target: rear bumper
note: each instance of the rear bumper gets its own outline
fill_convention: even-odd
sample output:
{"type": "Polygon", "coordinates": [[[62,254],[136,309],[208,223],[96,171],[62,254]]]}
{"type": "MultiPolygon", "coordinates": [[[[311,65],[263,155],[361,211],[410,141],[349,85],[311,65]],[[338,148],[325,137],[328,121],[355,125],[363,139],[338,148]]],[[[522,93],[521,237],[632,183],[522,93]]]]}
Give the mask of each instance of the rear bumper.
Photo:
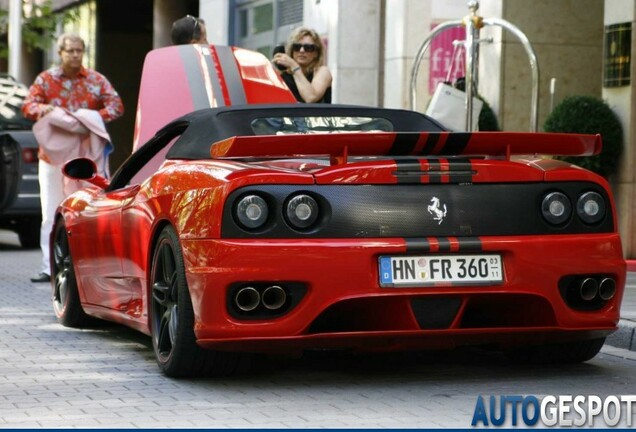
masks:
{"type": "Polygon", "coordinates": [[[503,258],[505,278],[503,284],[480,286],[442,285],[430,287],[386,288],[379,287],[378,256],[408,254],[405,239],[329,240],[184,240],[183,246],[187,275],[195,312],[195,331],[199,344],[210,348],[249,351],[282,351],[299,348],[353,348],[365,350],[385,350],[419,348],[445,348],[457,346],[490,344],[509,345],[596,338],[606,336],[616,329],[625,283],[625,268],[619,236],[614,234],[580,236],[508,237],[480,238],[483,253],[501,253],[503,258]],[[261,281],[284,283],[291,281],[305,284],[307,293],[286,315],[269,319],[238,319],[230,313],[227,298],[231,285],[261,281]],[[609,275],[616,280],[616,295],[597,310],[575,310],[567,305],[558,288],[559,281],[564,275],[597,274],[609,275]]]}
{"type": "Polygon", "coordinates": [[[263,353],[281,353],[300,352],[304,350],[322,350],[375,352],[419,350],[438,350],[469,346],[494,346],[501,348],[535,344],[564,342],[605,337],[617,329],[613,328],[599,328],[570,331],[557,328],[490,329],[417,331],[327,333],[285,337],[273,337],[210,339],[198,339],[197,343],[204,348],[228,351],[263,353]]]}

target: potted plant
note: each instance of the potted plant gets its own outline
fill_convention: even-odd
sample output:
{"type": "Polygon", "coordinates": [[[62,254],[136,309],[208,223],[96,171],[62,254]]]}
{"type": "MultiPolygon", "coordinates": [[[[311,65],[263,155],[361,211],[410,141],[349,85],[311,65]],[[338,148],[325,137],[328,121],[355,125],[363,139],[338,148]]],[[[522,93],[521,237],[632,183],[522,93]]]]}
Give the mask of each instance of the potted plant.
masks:
{"type": "Polygon", "coordinates": [[[592,171],[604,177],[608,178],[616,172],[623,147],[623,133],[622,126],[617,116],[604,101],[596,97],[583,95],[567,97],[555,107],[543,126],[546,132],[557,132],[591,134],[600,134],[603,142],[603,148],[599,155],[588,157],[558,157],[560,159],[592,171]]]}

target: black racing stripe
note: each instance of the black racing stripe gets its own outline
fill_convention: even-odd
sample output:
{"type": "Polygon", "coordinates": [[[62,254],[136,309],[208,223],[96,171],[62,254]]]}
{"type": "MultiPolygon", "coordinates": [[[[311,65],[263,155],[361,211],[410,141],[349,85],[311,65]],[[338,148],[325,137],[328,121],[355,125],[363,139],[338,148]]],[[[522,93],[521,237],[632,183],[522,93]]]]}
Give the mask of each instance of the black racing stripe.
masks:
{"type": "Polygon", "coordinates": [[[459,251],[464,252],[475,252],[482,251],[482,243],[479,237],[459,237],[458,239],[459,247],[459,251]]]}
{"type": "Polygon", "coordinates": [[[472,165],[469,159],[461,158],[459,159],[450,159],[448,160],[450,172],[449,173],[449,179],[450,183],[472,183],[473,170],[472,165]]]}
{"type": "Polygon", "coordinates": [[[432,153],[440,138],[440,134],[438,133],[429,133],[428,137],[427,137],[425,145],[420,154],[425,155],[433,154],[432,153]]]}
{"type": "Polygon", "coordinates": [[[415,133],[397,133],[394,141],[390,150],[388,154],[392,156],[401,155],[407,155],[411,154],[417,143],[419,139],[419,134],[415,133]]]}
{"type": "Polygon", "coordinates": [[[191,45],[183,45],[179,46],[179,52],[184,66],[194,108],[194,110],[205,108],[210,108],[210,102],[207,95],[204,78],[202,77],[199,61],[199,55],[196,50],[196,46],[189,44],[191,45]]]}
{"type": "Polygon", "coordinates": [[[470,139],[472,133],[450,133],[448,137],[440,154],[447,155],[457,155],[462,154],[470,139]]]}
{"type": "Polygon", "coordinates": [[[247,103],[247,99],[243,85],[241,75],[231,48],[228,46],[220,46],[216,45],[216,51],[223,74],[229,95],[231,105],[239,105],[247,103]]]}
{"type": "MultiPolygon", "coordinates": [[[[412,253],[431,252],[431,246],[429,240],[425,238],[405,238],[406,246],[406,252],[412,253]]],[[[457,239],[459,246],[459,252],[482,252],[482,241],[477,237],[458,237],[457,239]]],[[[438,237],[437,239],[439,246],[439,252],[451,252],[451,243],[450,239],[443,237],[438,237]]]]}
{"type": "MultiPolygon", "coordinates": [[[[425,238],[405,238],[407,252],[412,253],[431,252],[431,246],[429,240],[425,238]]],[[[478,252],[482,251],[482,245],[481,240],[477,237],[459,237],[457,239],[459,246],[459,252],[478,252]]],[[[443,237],[437,237],[436,239],[438,243],[440,253],[451,252],[452,248],[452,244],[449,238],[443,237]]]]}
{"type": "Polygon", "coordinates": [[[410,238],[405,239],[406,245],[406,253],[413,253],[430,252],[430,242],[426,239],[410,238]]]}
{"type": "Polygon", "coordinates": [[[421,183],[420,179],[423,174],[421,165],[418,159],[407,158],[409,159],[396,159],[395,161],[397,168],[395,175],[397,176],[398,183],[421,183]]]}
{"type": "Polygon", "coordinates": [[[451,243],[449,239],[447,238],[437,238],[437,239],[439,246],[439,252],[450,252],[451,250],[451,243]]]}
{"type": "Polygon", "coordinates": [[[431,172],[429,175],[429,183],[433,184],[440,183],[442,178],[440,171],[441,165],[439,161],[440,160],[430,160],[428,161],[429,165],[429,171],[431,172]]]}

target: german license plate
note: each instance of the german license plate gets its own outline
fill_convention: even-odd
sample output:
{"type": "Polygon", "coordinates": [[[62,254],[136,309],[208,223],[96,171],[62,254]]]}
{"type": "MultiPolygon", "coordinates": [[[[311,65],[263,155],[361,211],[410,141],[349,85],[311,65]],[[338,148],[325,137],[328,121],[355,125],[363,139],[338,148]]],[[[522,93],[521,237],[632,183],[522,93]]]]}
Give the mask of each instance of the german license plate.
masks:
{"type": "Polygon", "coordinates": [[[503,282],[503,263],[500,255],[496,254],[478,255],[444,255],[410,256],[380,256],[379,263],[380,287],[400,287],[430,285],[441,283],[453,283],[469,285],[479,285],[503,282]]]}

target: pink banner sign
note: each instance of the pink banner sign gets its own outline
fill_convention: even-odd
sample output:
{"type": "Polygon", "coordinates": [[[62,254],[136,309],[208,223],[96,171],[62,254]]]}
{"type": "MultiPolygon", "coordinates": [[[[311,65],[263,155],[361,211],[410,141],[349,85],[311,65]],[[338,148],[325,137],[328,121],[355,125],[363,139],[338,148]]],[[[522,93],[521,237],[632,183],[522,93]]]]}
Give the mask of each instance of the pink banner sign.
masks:
{"type": "MultiPolygon", "coordinates": [[[[433,39],[429,50],[430,56],[429,87],[429,94],[433,94],[438,83],[446,81],[449,76],[449,81],[454,82],[457,78],[465,76],[465,54],[463,46],[458,46],[453,59],[454,48],[453,41],[465,41],[465,27],[453,27],[442,32],[433,39]]],[[[434,29],[438,24],[435,24],[430,28],[434,29]]]]}

